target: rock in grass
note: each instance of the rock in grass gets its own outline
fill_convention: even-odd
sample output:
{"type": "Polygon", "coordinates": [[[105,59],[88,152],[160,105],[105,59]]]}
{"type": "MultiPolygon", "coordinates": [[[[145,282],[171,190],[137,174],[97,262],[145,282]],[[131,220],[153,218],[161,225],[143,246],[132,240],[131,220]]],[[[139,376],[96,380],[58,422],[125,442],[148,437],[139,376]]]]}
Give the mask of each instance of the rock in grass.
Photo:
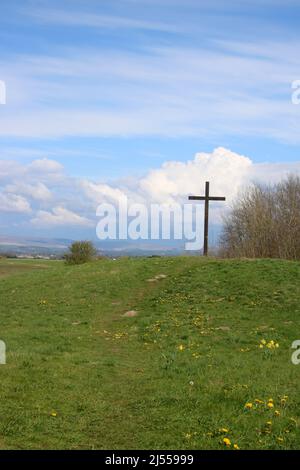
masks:
{"type": "Polygon", "coordinates": [[[147,282],[155,282],[159,280],[164,279],[168,276],[164,274],[159,274],[157,275],[153,278],[147,279],[147,282]]]}
{"type": "Polygon", "coordinates": [[[123,315],[123,317],[125,317],[129,318],[134,317],[138,315],[138,312],[134,310],[132,310],[125,312],[123,315]]]}

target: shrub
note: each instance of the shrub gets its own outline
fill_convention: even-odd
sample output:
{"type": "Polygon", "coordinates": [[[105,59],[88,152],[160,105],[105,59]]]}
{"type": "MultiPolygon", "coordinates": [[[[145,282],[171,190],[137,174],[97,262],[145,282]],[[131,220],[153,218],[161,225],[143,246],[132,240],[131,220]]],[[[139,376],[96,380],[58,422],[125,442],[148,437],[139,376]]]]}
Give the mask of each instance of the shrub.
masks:
{"type": "Polygon", "coordinates": [[[223,231],[221,237],[221,254],[228,257],[271,258],[300,259],[300,177],[291,175],[285,180],[273,186],[254,185],[246,190],[235,202],[229,215],[225,218],[223,231]]]}
{"type": "Polygon", "coordinates": [[[69,253],[66,254],[64,258],[67,264],[82,264],[93,260],[96,255],[96,250],[92,242],[88,241],[77,241],[72,243],[72,244],[69,248],[69,253]]]}

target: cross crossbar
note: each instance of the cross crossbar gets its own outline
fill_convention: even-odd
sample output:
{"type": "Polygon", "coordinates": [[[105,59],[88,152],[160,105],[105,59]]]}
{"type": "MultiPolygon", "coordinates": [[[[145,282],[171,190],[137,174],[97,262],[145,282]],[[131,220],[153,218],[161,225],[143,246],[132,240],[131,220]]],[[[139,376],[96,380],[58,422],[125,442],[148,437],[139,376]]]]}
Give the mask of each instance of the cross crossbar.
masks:
{"type": "MultiPolygon", "coordinates": [[[[207,199],[206,196],[189,196],[189,200],[205,200],[207,199]]],[[[209,200],[212,201],[224,201],[227,199],[224,197],[209,197],[209,200]]]]}

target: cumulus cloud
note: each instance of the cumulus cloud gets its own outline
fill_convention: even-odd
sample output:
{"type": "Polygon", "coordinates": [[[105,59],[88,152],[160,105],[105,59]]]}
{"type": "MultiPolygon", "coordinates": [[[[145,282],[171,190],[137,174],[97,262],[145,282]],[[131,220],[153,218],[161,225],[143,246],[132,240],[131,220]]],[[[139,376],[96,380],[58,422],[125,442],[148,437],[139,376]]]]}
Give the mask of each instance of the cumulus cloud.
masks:
{"type": "Polygon", "coordinates": [[[31,208],[29,202],[23,197],[19,195],[13,194],[1,194],[0,192],[0,213],[3,212],[7,212],[26,214],[31,212],[31,208]]]}
{"type": "Polygon", "coordinates": [[[208,180],[212,182],[212,189],[219,193],[222,197],[225,193],[229,201],[236,195],[238,189],[245,181],[253,165],[252,161],[248,158],[221,147],[216,149],[211,153],[197,153],[194,159],[185,163],[173,161],[165,163],[161,168],[150,172],[147,176],[140,181],[140,189],[153,200],[159,202],[174,202],[178,198],[181,200],[189,194],[199,194],[199,191],[203,191],[204,183],[208,180]]]}
{"type": "Polygon", "coordinates": [[[87,180],[81,181],[81,187],[86,197],[95,203],[108,202],[121,202],[126,196],[131,202],[156,203],[180,203],[187,202],[188,195],[193,194],[198,195],[204,191],[205,181],[211,181],[211,190],[218,196],[226,196],[228,204],[235,197],[241,185],[246,184],[250,177],[255,174],[254,165],[250,158],[233,152],[220,146],[211,153],[196,153],[194,159],[186,162],[172,161],[166,162],[159,168],[150,171],[133,185],[130,181],[128,185],[116,182],[116,185],[98,184],[87,180]]]}
{"type": "Polygon", "coordinates": [[[36,217],[32,218],[30,222],[34,225],[39,227],[58,226],[62,226],[66,227],[73,226],[78,226],[91,227],[93,224],[93,222],[63,207],[55,207],[51,212],[47,211],[37,211],[36,217]]]}
{"type": "Polygon", "coordinates": [[[24,169],[21,165],[16,162],[12,160],[0,160],[0,183],[11,179],[12,175],[19,176],[23,173],[24,169]]]}
{"type": "Polygon", "coordinates": [[[93,182],[87,180],[83,180],[80,184],[82,189],[87,197],[92,201],[99,204],[105,200],[112,202],[118,202],[128,196],[128,192],[121,191],[119,188],[115,188],[110,186],[106,184],[97,184],[93,182]]]}
{"type": "Polygon", "coordinates": [[[31,184],[21,183],[17,182],[17,183],[6,186],[5,191],[9,193],[16,193],[31,197],[33,199],[39,201],[47,201],[51,200],[52,196],[51,192],[44,183],[39,182],[35,184],[31,184]]]}
{"type": "Polygon", "coordinates": [[[143,203],[147,206],[152,203],[188,203],[188,195],[203,195],[205,182],[210,180],[212,196],[226,196],[226,202],[216,202],[211,205],[210,219],[212,223],[219,223],[221,214],[229,207],[241,188],[255,181],[270,183],[278,181],[290,173],[300,174],[300,162],[289,163],[255,163],[247,156],[241,155],[223,147],[218,147],[210,153],[197,153],[194,158],[188,161],[168,161],[158,168],[150,170],[143,176],[135,180],[131,178],[115,181],[109,184],[85,178],[75,178],[67,175],[62,165],[54,160],[40,159],[26,165],[6,161],[0,168],[0,212],[2,216],[9,213],[18,214],[23,218],[15,216],[15,223],[27,223],[28,227],[49,229],[64,228],[67,236],[69,227],[79,227],[91,230],[96,227],[97,219],[95,215],[97,206],[102,203],[112,203],[116,206],[127,198],[129,203],[143,203]]]}
{"type": "Polygon", "coordinates": [[[44,172],[51,173],[55,173],[60,172],[63,170],[63,166],[59,163],[57,161],[45,158],[41,159],[34,160],[29,166],[28,164],[28,171],[31,172],[41,172],[46,173],[44,172]]]}

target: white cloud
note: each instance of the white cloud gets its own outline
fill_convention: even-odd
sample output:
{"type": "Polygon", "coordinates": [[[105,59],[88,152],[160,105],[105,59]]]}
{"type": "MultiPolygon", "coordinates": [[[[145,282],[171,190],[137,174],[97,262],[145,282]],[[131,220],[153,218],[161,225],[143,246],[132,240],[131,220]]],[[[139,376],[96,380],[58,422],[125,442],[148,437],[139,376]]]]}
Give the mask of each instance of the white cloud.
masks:
{"type": "Polygon", "coordinates": [[[42,159],[38,159],[33,161],[28,167],[28,171],[31,172],[54,173],[60,172],[63,170],[63,166],[61,164],[54,160],[46,159],[48,158],[44,158],[42,159]]]}
{"type": "Polygon", "coordinates": [[[42,9],[40,10],[36,9],[27,10],[27,14],[28,14],[37,20],[44,23],[50,23],[61,24],[67,26],[81,26],[95,28],[108,28],[117,29],[121,28],[128,29],[135,29],[174,32],[179,30],[171,24],[144,20],[130,17],[123,17],[112,15],[107,15],[92,13],[94,14],[85,13],[84,11],[80,12],[73,11],[68,13],[66,10],[42,9]]]}
{"type": "Polygon", "coordinates": [[[6,186],[5,191],[9,193],[16,193],[31,197],[33,199],[39,201],[47,201],[51,200],[52,194],[45,184],[39,182],[35,184],[29,184],[18,182],[17,183],[6,186]]]}
{"type": "Polygon", "coordinates": [[[46,211],[37,211],[36,217],[32,218],[30,221],[33,225],[45,228],[50,226],[51,227],[63,226],[64,227],[74,226],[89,227],[93,226],[93,222],[63,207],[54,207],[52,212],[46,211]]]}
{"type": "Polygon", "coordinates": [[[97,184],[87,180],[82,180],[80,184],[86,196],[91,200],[98,204],[99,204],[105,201],[108,201],[117,203],[126,197],[127,193],[122,191],[118,188],[114,188],[106,184],[97,184]]]}
{"type": "Polygon", "coordinates": [[[255,181],[270,183],[278,181],[290,173],[300,174],[300,162],[281,164],[272,163],[256,164],[248,157],[233,152],[225,148],[220,147],[209,153],[199,153],[195,155],[194,159],[186,162],[170,161],[163,164],[160,168],[152,170],[133,184],[130,179],[127,185],[123,182],[116,182],[112,185],[99,184],[86,180],[80,184],[85,197],[95,205],[106,202],[118,204],[126,195],[130,203],[143,203],[147,205],[151,203],[188,203],[188,195],[204,195],[205,181],[210,181],[210,187],[211,195],[226,197],[226,202],[215,202],[211,204],[210,218],[212,223],[221,223],[221,214],[228,210],[233,201],[241,189],[255,181]]]}
{"type": "Polygon", "coordinates": [[[227,210],[240,189],[254,181],[270,183],[278,181],[289,173],[300,173],[300,162],[288,163],[254,163],[249,157],[241,155],[220,146],[210,153],[197,153],[193,159],[185,162],[173,161],[166,162],[158,168],[148,171],[144,176],[137,179],[128,178],[107,183],[94,181],[90,179],[74,178],[66,174],[63,166],[54,160],[36,160],[29,164],[24,165],[7,162],[0,167],[0,213],[5,214],[10,212],[22,215],[22,217],[15,216],[16,224],[23,222],[26,215],[28,227],[48,229],[59,227],[65,230],[67,235],[70,227],[80,227],[93,230],[97,222],[95,216],[98,204],[107,202],[117,205],[127,196],[129,203],[143,203],[147,206],[151,203],[187,203],[189,195],[203,195],[205,181],[211,181],[211,196],[226,196],[226,202],[211,204],[211,222],[218,222],[223,211],[227,210]]]}
{"type": "Polygon", "coordinates": [[[13,160],[0,160],[0,185],[2,180],[3,181],[11,180],[12,176],[12,175],[19,176],[24,173],[24,167],[15,161],[13,160]]]}
{"type": "MultiPolygon", "coordinates": [[[[81,187],[86,197],[95,203],[110,202],[118,203],[126,195],[130,202],[161,203],[187,202],[188,195],[203,193],[205,181],[211,181],[211,190],[215,196],[226,196],[228,204],[232,201],[241,186],[247,183],[255,174],[255,166],[250,158],[238,154],[219,146],[211,153],[199,153],[195,155],[194,159],[186,162],[170,161],[163,164],[160,168],[150,171],[132,185],[130,181],[127,185],[116,181],[114,185],[98,184],[87,180],[81,181],[81,187]]],[[[265,169],[265,174],[269,171],[268,164],[265,169]]]]}
{"type": "Polygon", "coordinates": [[[249,158],[235,153],[221,147],[216,149],[211,153],[200,153],[196,154],[194,160],[186,162],[167,162],[159,169],[152,171],[144,178],[140,182],[140,187],[149,197],[155,201],[162,202],[168,200],[174,201],[178,198],[181,199],[189,194],[198,194],[204,190],[204,183],[208,180],[212,182],[212,191],[218,192],[220,196],[226,195],[229,201],[236,195],[238,189],[248,176],[253,164],[249,158]]]}
{"type": "Polygon", "coordinates": [[[289,163],[261,163],[253,165],[252,169],[248,176],[249,180],[265,184],[270,184],[279,182],[286,177],[291,174],[295,174],[300,176],[300,162],[293,162],[289,163]]]}
{"type": "Polygon", "coordinates": [[[207,47],[145,46],[137,52],[102,49],[101,53],[93,49],[62,49],[60,55],[46,56],[19,56],[11,62],[0,63],[1,68],[10,86],[13,103],[3,108],[0,119],[0,136],[52,137],[65,136],[130,136],[148,135],[161,136],[210,136],[247,135],[300,143],[300,107],[291,103],[291,82],[299,77],[300,58],[294,51],[298,49],[299,41],[267,41],[237,42],[218,39],[209,43],[207,47]],[[23,77],[19,81],[14,77],[23,77]]]}
{"type": "Polygon", "coordinates": [[[2,195],[0,192],[0,213],[2,212],[7,213],[9,212],[23,214],[27,214],[31,212],[31,210],[29,202],[23,197],[19,195],[13,194],[7,194],[3,193],[2,195]]]}

